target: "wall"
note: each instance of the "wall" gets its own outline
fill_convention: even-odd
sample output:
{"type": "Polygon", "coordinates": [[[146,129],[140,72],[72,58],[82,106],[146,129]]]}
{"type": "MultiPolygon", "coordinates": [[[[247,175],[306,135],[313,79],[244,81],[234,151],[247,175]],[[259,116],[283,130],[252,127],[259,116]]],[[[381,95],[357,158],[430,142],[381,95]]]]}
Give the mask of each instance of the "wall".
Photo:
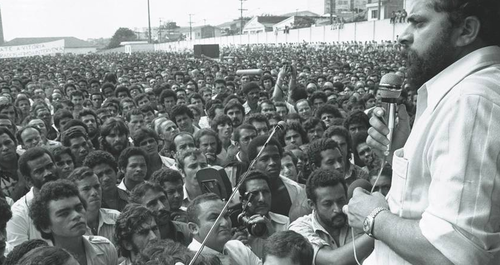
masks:
{"type": "Polygon", "coordinates": [[[64,48],[64,53],[67,54],[83,54],[94,53],[98,50],[94,47],[90,48],[64,48]]]}
{"type": "Polygon", "coordinates": [[[344,24],[343,29],[337,29],[330,26],[315,27],[290,30],[290,34],[284,34],[283,31],[273,32],[264,32],[256,34],[247,34],[243,35],[227,36],[170,43],[154,44],[154,51],[175,51],[192,50],[194,44],[219,44],[223,46],[232,45],[264,43],[272,44],[283,43],[312,42],[359,41],[373,41],[396,40],[398,36],[404,31],[407,25],[403,23],[395,24],[390,24],[390,19],[385,20],[350,23],[344,24]]]}

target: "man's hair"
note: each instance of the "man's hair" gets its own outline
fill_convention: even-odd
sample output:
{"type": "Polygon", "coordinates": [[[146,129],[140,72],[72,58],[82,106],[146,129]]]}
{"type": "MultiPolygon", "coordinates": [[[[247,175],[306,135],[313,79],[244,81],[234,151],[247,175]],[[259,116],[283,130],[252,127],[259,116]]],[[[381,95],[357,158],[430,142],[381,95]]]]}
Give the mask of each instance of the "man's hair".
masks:
{"type": "Polygon", "coordinates": [[[67,110],[63,109],[60,109],[56,111],[53,116],[54,122],[54,124],[58,129],[60,125],[60,121],[65,118],[73,119],[74,118],[71,112],[67,110]]]}
{"type": "Polygon", "coordinates": [[[114,241],[120,255],[126,258],[131,258],[131,251],[125,248],[125,242],[132,243],[132,238],[135,233],[137,233],[144,223],[155,218],[153,212],[146,207],[139,204],[134,203],[130,203],[123,209],[121,213],[118,217],[116,221],[115,226],[114,241]]]}
{"type": "Polygon", "coordinates": [[[86,140],[89,140],[88,135],[85,131],[85,128],[84,128],[80,126],[75,126],[63,131],[63,133],[61,135],[61,141],[64,146],[69,147],[70,147],[71,143],[70,144],[71,139],[75,139],[81,137],[82,137],[86,140]]]}
{"type": "Polygon", "coordinates": [[[233,123],[231,119],[228,115],[224,114],[219,114],[212,120],[210,124],[211,128],[213,131],[218,132],[218,128],[216,128],[220,125],[228,124],[232,126],[233,126],[233,123]]]}
{"type": "Polygon", "coordinates": [[[94,175],[94,173],[91,168],[87,167],[88,166],[83,166],[81,167],[75,168],[70,174],[67,179],[73,182],[80,181],[88,177],[90,177],[94,175]]]}
{"type": "Polygon", "coordinates": [[[148,95],[147,95],[143,93],[140,94],[134,97],[134,101],[137,106],[139,106],[139,101],[140,101],[146,98],[147,99],[149,100],[148,95]]]}
{"type": "MultiPolygon", "coordinates": [[[[288,156],[292,159],[292,162],[296,168],[298,162],[298,158],[293,153],[291,150],[295,150],[293,149],[289,150],[286,150],[283,152],[282,159],[288,156]]],[[[298,146],[297,149],[301,150],[298,146]]]]}
{"type": "Polygon", "coordinates": [[[80,97],[84,98],[83,93],[81,91],[77,90],[75,90],[75,91],[71,93],[70,97],[70,101],[73,97],[77,96],[81,96],[80,97]]]}
{"type": "Polygon", "coordinates": [[[29,213],[34,225],[35,225],[36,229],[40,231],[43,238],[46,239],[52,239],[52,235],[46,233],[41,229],[48,228],[51,224],[49,206],[50,202],[53,201],[74,197],[78,197],[86,210],[86,204],[85,200],[80,197],[78,189],[76,185],[72,182],[68,180],[57,180],[55,181],[49,182],[43,185],[38,195],[34,198],[30,208],[30,212],[29,213]]]}
{"type": "Polygon", "coordinates": [[[140,143],[144,140],[148,138],[153,138],[157,143],[159,139],[159,138],[155,131],[151,130],[153,129],[145,128],[141,128],[137,130],[136,130],[133,135],[132,137],[134,145],[134,146],[139,147],[140,147],[140,143]]]}
{"type": "Polygon", "coordinates": [[[148,159],[147,155],[144,150],[138,147],[126,147],[121,153],[118,159],[118,167],[122,169],[127,167],[129,158],[133,156],[143,156],[146,162],[146,165],[149,166],[148,159]]]}
{"type": "Polygon", "coordinates": [[[150,190],[157,192],[165,193],[162,187],[157,183],[153,182],[146,181],[142,183],[141,183],[134,187],[134,188],[130,193],[130,202],[132,203],[136,203],[141,204],[142,199],[146,193],[150,190]]]}
{"type": "Polygon", "coordinates": [[[323,114],[326,113],[333,115],[333,117],[338,118],[343,118],[343,117],[340,111],[334,106],[330,104],[324,104],[317,109],[316,113],[316,117],[320,119],[323,114]]]}
{"type": "Polygon", "coordinates": [[[265,122],[268,129],[270,126],[268,118],[267,119],[266,115],[259,113],[254,113],[250,115],[247,120],[246,123],[251,124],[253,124],[253,122],[265,122]]]}
{"type": "Polygon", "coordinates": [[[15,246],[13,250],[7,255],[4,261],[3,265],[18,265],[20,260],[29,252],[34,249],[42,247],[48,246],[48,244],[45,240],[41,239],[32,239],[22,243],[19,245],[15,246]]]}
{"type": "Polygon", "coordinates": [[[180,153],[177,158],[178,169],[183,170],[185,165],[184,162],[184,160],[188,157],[193,157],[204,156],[205,158],[205,154],[204,154],[197,148],[193,149],[191,149],[180,153]]]}
{"type": "MultiPolygon", "coordinates": [[[[211,119],[215,118],[216,114],[216,110],[219,109],[225,110],[224,106],[220,103],[216,103],[211,105],[208,104],[204,107],[207,108],[208,108],[207,113],[208,118],[211,119]],[[209,106],[211,107],[208,107],[209,106]]],[[[212,102],[214,101],[210,101],[208,102],[212,102]]]]}
{"type": "MultiPolygon", "coordinates": [[[[7,134],[12,141],[13,141],[16,146],[17,146],[18,143],[15,136],[14,135],[10,130],[4,127],[0,127],[0,135],[5,134],[7,134]]],[[[14,122],[12,125],[15,126],[14,122]]]]}
{"type": "Polygon", "coordinates": [[[336,135],[343,137],[344,137],[347,143],[348,148],[347,148],[349,155],[352,151],[352,143],[350,135],[347,129],[342,126],[330,126],[324,133],[323,138],[331,138],[336,135]]]}
{"type": "Polygon", "coordinates": [[[190,104],[192,104],[191,100],[194,99],[200,99],[202,101],[203,105],[205,105],[205,101],[201,95],[197,93],[192,93],[194,94],[189,95],[187,99],[187,103],[190,104]]]}
{"type": "Polygon", "coordinates": [[[177,102],[177,98],[178,100],[176,93],[171,89],[166,89],[162,91],[160,95],[160,100],[159,102],[162,106],[164,103],[165,98],[172,97],[173,97],[174,101],[177,102]]]}
{"type": "Polygon", "coordinates": [[[370,128],[369,118],[368,115],[363,112],[365,111],[357,110],[350,113],[344,122],[344,127],[348,130],[349,130],[349,126],[353,124],[360,124],[364,125],[367,129],[370,128]]]}
{"type": "Polygon", "coordinates": [[[183,131],[176,133],[173,137],[172,135],[172,140],[169,147],[169,151],[173,152],[177,152],[177,147],[175,143],[175,139],[180,136],[186,136],[186,135],[192,138],[194,143],[194,138],[192,134],[187,132],[181,132],[183,131]]]}
{"type": "Polygon", "coordinates": [[[107,88],[111,88],[114,93],[115,88],[114,84],[109,82],[107,82],[103,84],[100,90],[101,90],[101,92],[104,96],[104,90],[107,88]]]}
{"type": "Polygon", "coordinates": [[[119,134],[124,134],[127,138],[129,135],[129,130],[127,126],[124,122],[124,121],[118,118],[113,117],[109,117],[101,127],[101,131],[100,129],[102,140],[105,141],[105,137],[109,135],[113,130],[117,130],[119,134]]]}
{"type": "Polygon", "coordinates": [[[478,18],[481,26],[478,35],[478,37],[489,45],[500,45],[500,33],[498,30],[498,25],[500,25],[500,2],[496,0],[473,1],[469,0],[436,0],[438,1],[433,1],[432,6],[436,12],[443,12],[448,13],[448,18],[453,27],[461,24],[466,17],[473,16],[478,18]]]}
{"type": "Polygon", "coordinates": [[[45,155],[45,154],[49,155],[52,161],[55,161],[53,156],[52,155],[49,150],[41,147],[35,147],[27,150],[21,155],[18,162],[20,171],[23,176],[30,177],[31,171],[31,170],[28,165],[28,162],[39,158],[45,155]]]}
{"type": "Polygon", "coordinates": [[[30,125],[26,125],[17,131],[16,136],[17,142],[22,145],[24,145],[24,143],[21,136],[25,130],[32,129],[36,130],[41,136],[41,133],[40,129],[36,126],[30,125]]]}
{"type": "Polygon", "coordinates": [[[116,174],[117,170],[117,164],[113,156],[109,153],[105,151],[100,150],[97,150],[93,151],[88,154],[83,162],[83,165],[92,169],[93,168],[101,164],[106,164],[110,166],[115,172],[116,174]]]}
{"type": "Polygon", "coordinates": [[[56,162],[60,161],[63,154],[65,154],[69,155],[73,162],[74,164],[75,162],[75,158],[72,153],[70,149],[68,147],[62,146],[58,145],[60,146],[57,146],[49,147],[49,149],[52,154],[54,158],[55,163],[56,162]]]}
{"type": "Polygon", "coordinates": [[[312,118],[309,118],[303,123],[303,127],[307,134],[307,131],[314,128],[319,124],[321,124],[321,126],[325,131],[327,128],[323,121],[315,117],[310,117],[312,118]]]}
{"type": "MultiPolygon", "coordinates": [[[[196,147],[199,148],[200,148],[200,141],[201,137],[206,136],[213,136],[215,139],[217,146],[216,153],[217,155],[221,153],[222,149],[222,143],[218,136],[217,132],[212,129],[208,128],[203,128],[194,133],[194,142],[196,147]]],[[[217,116],[218,117],[222,115],[217,116]]],[[[226,116],[228,115],[223,115],[226,116]]]]}
{"type": "Polygon", "coordinates": [[[217,195],[213,193],[206,193],[201,195],[200,195],[193,199],[189,204],[186,211],[188,222],[192,222],[198,224],[199,224],[199,220],[198,217],[200,213],[201,209],[200,209],[199,205],[205,202],[212,201],[221,201],[221,198],[217,195]]]}
{"type": "Polygon", "coordinates": [[[257,170],[252,170],[248,172],[246,177],[244,181],[238,190],[240,194],[243,198],[246,198],[246,194],[247,190],[246,183],[251,180],[260,179],[266,181],[266,182],[269,188],[270,186],[270,182],[269,177],[265,172],[257,170]]]}
{"type": "MultiPolygon", "coordinates": [[[[83,129],[83,132],[87,134],[88,136],[88,127],[83,121],[75,119],[71,119],[73,120],[69,120],[63,127],[61,133],[60,131],[61,135],[64,131],[71,129],[70,128],[79,126],[80,128],[78,129],[83,129]]],[[[61,136],[62,138],[62,135],[61,136]]]]}
{"type": "MultiPolygon", "coordinates": [[[[359,144],[366,143],[366,140],[368,136],[368,133],[366,132],[361,131],[353,135],[352,142],[352,146],[353,150],[356,150],[359,144]]],[[[356,152],[355,152],[356,154],[358,153],[356,152]]]]}
{"type": "Polygon", "coordinates": [[[306,190],[307,198],[316,203],[317,197],[315,191],[317,188],[328,187],[334,187],[339,184],[341,184],[344,190],[346,197],[347,195],[347,186],[343,175],[337,171],[327,170],[318,168],[312,172],[307,181],[306,186],[306,190]]]}
{"type": "MultiPolygon", "coordinates": [[[[249,144],[248,147],[248,155],[249,161],[251,161],[257,156],[258,152],[258,148],[264,146],[264,143],[267,141],[268,137],[267,135],[256,136],[249,144]]],[[[277,146],[280,157],[282,156],[283,150],[281,145],[277,139],[273,137],[269,140],[269,142],[267,146],[274,146],[272,145],[277,146]]]]}
{"type": "Polygon", "coordinates": [[[307,144],[308,142],[307,132],[304,129],[300,123],[296,122],[292,122],[290,123],[286,123],[283,130],[280,130],[278,136],[282,146],[286,146],[285,141],[285,137],[287,132],[290,131],[295,131],[299,134],[302,139],[302,144],[307,144]]]}
{"type": "Polygon", "coordinates": [[[240,103],[236,100],[230,100],[224,108],[224,114],[227,114],[228,111],[234,108],[238,108],[241,112],[244,118],[245,114],[245,110],[242,104],[240,103]]]}
{"type": "Polygon", "coordinates": [[[161,186],[163,186],[165,182],[183,182],[182,176],[180,172],[176,170],[165,167],[164,167],[160,169],[156,171],[155,171],[151,177],[151,181],[160,185],[161,186]]]}
{"type": "Polygon", "coordinates": [[[190,108],[185,105],[174,105],[171,110],[170,117],[174,122],[177,126],[176,119],[176,117],[179,116],[186,114],[190,119],[194,119],[194,116],[190,108]]]}
{"type": "Polygon", "coordinates": [[[342,153],[338,144],[333,140],[329,138],[322,138],[316,140],[309,144],[308,148],[307,149],[307,155],[309,159],[310,165],[314,165],[318,168],[322,167],[321,166],[322,157],[321,152],[324,151],[329,150],[333,150],[337,149],[342,153]]]}
{"type": "Polygon", "coordinates": [[[311,244],[305,237],[300,234],[296,232],[291,230],[283,231],[275,233],[268,238],[267,239],[264,244],[264,250],[263,263],[268,256],[274,256],[280,258],[285,258],[289,257],[295,264],[306,265],[312,265],[313,263],[314,252],[313,248],[311,244]]]}
{"type": "Polygon", "coordinates": [[[313,93],[310,98],[309,101],[314,104],[314,100],[319,99],[321,99],[325,104],[328,100],[327,95],[322,91],[317,91],[313,93]]]}
{"type": "Polygon", "coordinates": [[[95,118],[96,122],[96,123],[100,121],[99,120],[97,115],[94,110],[88,108],[84,108],[83,110],[78,113],[78,118],[81,120],[83,116],[86,116],[91,115],[95,118]]]}
{"type": "MultiPolygon", "coordinates": [[[[115,97],[119,97],[118,96],[120,92],[124,92],[126,93],[128,98],[132,97],[131,96],[129,91],[127,87],[122,85],[121,85],[117,87],[114,92],[115,97]]],[[[104,91],[104,86],[103,89],[104,91]]]]}
{"type": "Polygon", "coordinates": [[[19,265],[24,265],[43,264],[60,265],[67,264],[69,260],[74,257],[66,250],[62,248],[53,246],[40,246],[32,249],[28,252],[26,252],[24,256],[20,257],[18,261],[14,264],[19,265]]]}
{"type": "Polygon", "coordinates": [[[260,89],[259,85],[255,82],[249,82],[245,84],[244,84],[242,88],[242,92],[245,96],[246,95],[251,91],[256,89],[259,90],[261,90],[260,89]]]}
{"type": "Polygon", "coordinates": [[[246,129],[247,130],[254,130],[256,133],[257,135],[257,129],[251,124],[249,124],[243,123],[235,129],[234,128],[233,135],[233,141],[238,142],[239,142],[241,135],[241,131],[246,129]]]}

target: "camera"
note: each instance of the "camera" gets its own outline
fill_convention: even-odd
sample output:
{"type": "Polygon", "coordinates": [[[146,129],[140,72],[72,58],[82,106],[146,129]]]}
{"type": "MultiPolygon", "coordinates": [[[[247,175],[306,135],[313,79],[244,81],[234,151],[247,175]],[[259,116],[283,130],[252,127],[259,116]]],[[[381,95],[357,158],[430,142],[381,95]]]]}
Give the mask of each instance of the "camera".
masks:
{"type": "Polygon", "coordinates": [[[249,234],[256,237],[260,237],[264,236],[267,232],[267,227],[262,218],[262,222],[260,221],[255,222],[257,223],[250,224],[249,221],[249,217],[245,211],[244,211],[238,215],[238,222],[241,226],[246,228],[249,234]]]}
{"type": "Polygon", "coordinates": [[[248,198],[246,201],[247,202],[242,205],[242,212],[238,215],[237,220],[238,223],[241,227],[246,228],[249,234],[256,237],[260,237],[264,236],[267,232],[267,228],[264,217],[260,215],[257,214],[258,217],[254,218],[256,220],[252,222],[254,223],[250,223],[250,219],[251,217],[247,210],[250,203],[254,195],[253,193],[249,193],[251,194],[247,194],[248,198]]]}

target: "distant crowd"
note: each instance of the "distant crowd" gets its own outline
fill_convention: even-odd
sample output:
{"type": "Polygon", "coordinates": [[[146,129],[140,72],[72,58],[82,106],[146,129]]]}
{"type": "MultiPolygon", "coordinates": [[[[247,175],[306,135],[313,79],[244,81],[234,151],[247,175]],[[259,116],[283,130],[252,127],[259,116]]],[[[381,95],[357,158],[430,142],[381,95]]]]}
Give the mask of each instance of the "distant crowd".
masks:
{"type": "MultiPolygon", "coordinates": [[[[357,42],[232,46],[221,48],[221,59],[195,58],[189,53],[150,53],[46,56],[0,60],[0,264],[188,264],[205,238],[207,244],[195,264],[265,264],[277,259],[296,261],[301,264],[331,264],[338,249],[366,236],[358,231],[351,232],[346,215],[339,210],[348,202],[348,186],[360,178],[376,185],[375,190],[387,194],[391,184],[392,170],[366,143],[369,120],[375,107],[383,105],[377,87],[383,74],[393,73],[405,79],[405,62],[399,54],[400,46],[395,42],[382,42],[357,42]],[[218,195],[207,191],[197,178],[207,167],[214,167],[234,187],[245,177],[231,205],[231,212],[215,223],[225,204],[218,195]],[[262,69],[262,75],[236,75],[240,69],[262,69]],[[281,121],[286,122],[283,128],[275,129],[281,121]],[[265,145],[274,129],[276,135],[265,145]],[[213,225],[215,231],[207,238],[208,232],[213,225]]],[[[414,89],[405,83],[398,103],[406,105],[411,120],[415,113],[416,94],[414,89]]],[[[391,23],[401,23],[407,18],[404,10],[392,15],[391,23]]],[[[357,258],[364,259],[372,249],[358,249],[357,258]]],[[[352,252],[340,257],[354,262],[352,252]]]]}

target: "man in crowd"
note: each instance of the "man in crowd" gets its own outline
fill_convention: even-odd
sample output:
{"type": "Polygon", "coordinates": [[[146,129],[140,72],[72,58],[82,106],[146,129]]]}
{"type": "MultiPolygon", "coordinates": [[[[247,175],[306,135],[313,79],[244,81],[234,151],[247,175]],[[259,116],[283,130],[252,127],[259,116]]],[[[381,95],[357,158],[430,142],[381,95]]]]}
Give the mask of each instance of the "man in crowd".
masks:
{"type": "Polygon", "coordinates": [[[97,150],[90,153],[84,160],[83,165],[92,169],[94,174],[98,177],[102,191],[102,207],[122,211],[124,207],[128,204],[128,196],[127,192],[117,187],[117,179],[118,167],[116,162],[112,155],[107,152],[99,150],[97,150]]]}
{"type": "Polygon", "coordinates": [[[121,154],[118,160],[118,166],[120,171],[124,176],[121,182],[118,186],[118,188],[124,190],[129,194],[136,186],[145,181],[147,173],[148,168],[148,164],[147,155],[141,148],[135,147],[127,147],[121,154]]]}
{"type": "Polygon", "coordinates": [[[239,103],[238,100],[230,100],[224,108],[224,114],[225,114],[231,118],[232,122],[233,128],[236,128],[242,124],[244,120],[245,116],[245,110],[244,106],[239,103]]]}
{"type": "Polygon", "coordinates": [[[353,236],[357,238],[354,243],[356,244],[356,254],[359,260],[363,260],[373,250],[373,239],[365,235],[359,235],[360,231],[356,231],[352,232],[352,228],[348,225],[347,215],[342,212],[342,207],[347,204],[347,187],[344,178],[339,172],[322,169],[316,169],[310,176],[307,182],[306,186],[308,201],[313,211],[311,214],[299,218],[292,223],[289,228],[307,238],[312,245],[314,250],[314,263],[319,265],[337,263],[346,264],[355,263],[354,250],[352,242],[353,236]]]}
{"type": "Polygon", "coordinates": [[[79,196],[78,190],[74,183],[67,180],[59,180],[45,184],[40,191],[39,195],[34,199],[30,209],[30,215],[33,219],[33,223],[37,230],[41,232],[43,238],[50,241],[54,246],[62,248],[71,253],[80,264],[118,264],[117,252],[114,246],[108,239],[98,236],[84,236],[87,230],[86,209],[86,201],[79,196]]]}
{"type": "Polygon", "coordinates": [[[136,132],[135,131],[143,127],[144,127],[144,115],[138,108],[134,108],[129,111],[126,112],[124,116],[125,116],[128,127],[128,129],[131,135],[132,135],[136,132]]]}
{"type": "Polygon", "coordinates": [[[133,134],[133,138],[134,146],[139,147],[145,151],[148,156],[148,172],[147,179],[156,171],[163,167],[168,167],[176,163],[173,159],[159,155],[159,150],[158,144],[159,138],[157,134],[153,130],[146,128],[140,128],[133,134]]]}
{"type": "Polygon", "coordinates": [[[151,181],[159,185],[163,188],[169,204],[171,213],[170,215],[172,220],[176,221],[187,222],[187,217],[185,211],[186,208],[182,206],[182,204],[184,197],[184,183],[181,175],[179,171],[169,168],[163,168],[154,172],[152,176],[151,181]]]}
{"type": "Polygon", "coordinates": [[[268,134],[270,129],[269,120],[265,115],[259,113],[255,113],[250,115],[247,120],[246,123],[253,125],[256,129],[257,131],[257,135],[266,135],[268,134]]]}
{"type": "Polygon", "coordinates": [[[180,171],[184,176],[185,183],[184,184],[184,191],[183,206],[186,207],[193,199],[202,194],[202,192],[198,182],[196,178],[196,174],[199,170],[207,167],[208,165],[206,157],[199,149],[190,149],[180,153],[177,158],[178,164],[180,171]]]}
{"type": "Polygon", "coordinates": [[[283,215],[277,214],[270,211],[272,199],[269,181],[269,178],[266,173],[255,170],[247,173],[244,183],[239,187],[240,200],[243,206],[246,210],[246,214],[249,219],[249,224],[256,223],[264,223],[266,226],[266,231],[263,236],[258,236],[250,234],[248,237],[248,244],[256,255],[262,259],[264,256],[264,243],[268,237],[277,232],[288,230],[289,218],[283,215]]]}
{"type": "MultiPolygon", "coordinates": [[[[269,178],[270,188],[272,196],[271,205],[271,211],[282,215],[288,216],[292,221],[301,216],[310,213],[310,209],[306,202],[306,197],[305,190],[295,182],[285,177],[280,176],[281,166],[281,158],[283,151],[281,145],[275,138],[271,138],[267,146],[262,151],[261,155],[257,160],[255,164],[255,169],[268,173],[269,178]]],[[[249,160],[252,161],[257,155],[260,152],[268,138],[267,136],[258,136],[250,142],[248,149],[249,160]]]]}
{"type": "Polygon", "coordinates": [[[313,257],[314,253],[312,245],[308,241],[308,240],[301,235],[293,231],[288,230],[288,231],[277,232],[267,239],[264,248],[263,265],[270,265],[291,264],[296,265],[312,265],[314,260],[313,257]]]}
{"type": "Polygon", "coordinates": [[[129,130],[127,126],[121,119],[115,118],[110,118],[101,126],[101,136],[100,145],[103,151],[107,151],[114,157],[116,161],[122,152],[129,144],[128,138],[129,136],[129,130]]]}
{"type": "Polygon", "coordinates": [[[69,148],[75,159],[75,166],[78,167],[82,165],[85,158],[92,150],[92,145],[87,135],[85,128],[78,126],[74,126],[64,131],[61,136],[61,140],[64,146],[69,148]]]}
{"type": "Polygon", "coordinates": [[[156,222],[159,228],[161,239],[170,239],[186,246],[191,242],[191,237],[186,223],[171,221],[171,215],[169,203],[166,195],[162,187],[158,184],[148,181],[137,185],[131,193],[130,200],[131,202],[140,204],[148,208],[154,213],[156,222]]]}
{"type": "Polygon", "coordinates": [[[190,203],[187,209],[188,221],[189,228],[193,236],[193,240],[187,248],[192,251],[198,251],[212,226],[214,226],[214,231],[206,240],[206,244],[202,251],[202,255],[213,255],[218,257],[224,264],[247,265],[261,264],[259,258],[247,247],[241,242],[237,240],[231,240],[231,221],[228,216],[224,216],[218,224],[214,222],[223,209],[224,203],[218,196],[212,193],[208,193],[197,197],[190,203]]]}
{"type": "Polygon", "coordinates": [[[191,110],[187,106],[183,105],[177,105],[172,108],[172,109],[170,113],[170,117],[176,124],[179,128],[179,130],[183,132],[187,132],[193,134],[200,129],[193,125],[193,122],[194,116],[191,110]]]}
{"type": "Polygon", "coordinates": [[[41,239],[41,233],[33,226],[32,218],[29,214],[29,210],[33,199],[37,197],[41,189],[45,184],[60,179],[60,171],[56,168],[52,154],[46,149],[40,147],[36,147],[26,151],[19,159],[19,168],[21,173],[26,181],[27,185],[32,187],[28,193],[17,201],[12,207],[13,218],[7,224],[7,247],[6,252],[10,252],[14,247],[30,239],[41,239]]]}
{"type": "Polygon", "coordinates": [[[114,225],[119,213],[117,210],[102,208],[102,192],[101,185],[98,178],[90,168],[84,166],[75,169],[67,179],[76,184],[81,198],[85,200],[86,206],[87,235],[98,235],[106,238],[112,242],[114,239],[114,225]]]}
{"type": "Polygon", "coordinates": [[[135,263],[141,251],[145,248],[147,244],[159,239],[160,235],[159,229],[156,223],[154,213],[146,207],[138,204],[130,204],[125,207],[116,221],[115,230],[115,242],[120,256],[125,258],[125,261],[120,264],[123,265],[131,265],[135,263]]]}
{"type": "Polygon", "coordinates": [[[87,126],[88,130],[88,136],[93,145],[94,149],[99,149],[99,140],[98,142],[99,134],[99,120],[97,115],[93,110],[89,109],[83,109],[79,114],[79,119],[87,126]]]}
{"type": "Polygon", "coordinates": [[[242,81],[242,92],[245,97],[246,101],[243,105],[245,112],[243,114],[248,115],[252,113],[258,113],[258,106],[259,94],[260,88],[258,84],[254,82],[250,82],[245,84],[244,85],[242,81]]]}

